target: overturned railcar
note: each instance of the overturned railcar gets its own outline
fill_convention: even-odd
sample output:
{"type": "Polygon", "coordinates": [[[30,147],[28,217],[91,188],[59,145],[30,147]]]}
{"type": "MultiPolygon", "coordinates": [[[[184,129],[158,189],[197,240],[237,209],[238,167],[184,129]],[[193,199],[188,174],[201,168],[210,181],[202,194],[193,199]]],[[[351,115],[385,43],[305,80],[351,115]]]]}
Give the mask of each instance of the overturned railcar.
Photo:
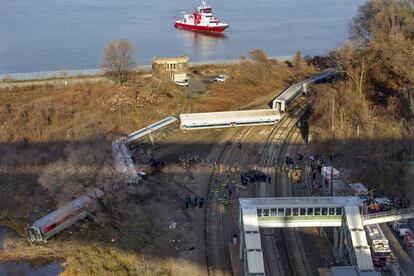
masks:
{"type": "Polygon", "coordinates": [[[100,189],[95,190],[96,196],[90,195],[84,195],[74,200],[36,221],[26,229],[29,241],[39,243],[40,242],[46,243],[48,239],[79,220],[85,218],[89,214],[95,211],[97,207],[96,197],[101,197],[103,193],[100,189]]]}

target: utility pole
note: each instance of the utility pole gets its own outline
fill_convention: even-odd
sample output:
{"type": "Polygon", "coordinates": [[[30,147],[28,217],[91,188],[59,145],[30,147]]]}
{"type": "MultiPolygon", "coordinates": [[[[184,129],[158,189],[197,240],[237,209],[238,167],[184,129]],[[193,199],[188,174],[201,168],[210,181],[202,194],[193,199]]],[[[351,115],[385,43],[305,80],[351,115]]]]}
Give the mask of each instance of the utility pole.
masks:
{"type": "Polygon", "coordinates": [[[334,161],[334,155],[333,157],[334,152],[335,134],[335,127],[334,123],[335,111],[335,97],[333,94],[332,104],[332,108],[331,127],[332,133],[331,152],[330,160],[331,162],[331,170],[330,189],[330,196],[333,196],[333,185],[334,161]]]}

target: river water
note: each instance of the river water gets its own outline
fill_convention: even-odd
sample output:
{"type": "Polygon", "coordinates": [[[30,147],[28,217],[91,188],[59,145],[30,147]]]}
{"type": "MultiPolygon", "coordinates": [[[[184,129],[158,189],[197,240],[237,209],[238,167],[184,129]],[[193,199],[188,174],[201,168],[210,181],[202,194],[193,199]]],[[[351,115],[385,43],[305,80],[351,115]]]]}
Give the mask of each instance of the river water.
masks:
{"type": "Polygon", "coordinates": [[[195,0],[69,0],[0,0],[0,73],[24,72],[53,70],[99,68],[103,48],[111,41],[123,38],[130,40],[137,48],[137,56],[142,64],[149,64],[152,56],[173,56],[183,54],[189,55],[191,61],[199,61],[237,58],[251,50],[259,48],[267,52],[269,56],[279,56],[292,55],[299,49],[305,54],[323,54],[335,47],[349,36],[348,30],[350,21],[365,0],[209,0],[216,16],[230,24],[224,36],[212,36],[173,28],[175,18],[180,17],[182,11],[190,11],[200,3],[195,0]]]}
{"type": "MultiPolygon", "coordinates": [[[[22,261],[13,261],[11,262],[0,262],[0,276],[13,276],[17,275],[38,276],[56,276],[65,270],[61,262],[53,262],[45,264],[38,266],[31,266],[28,262],[22,261]]],[[[17,239],[22,239],[17,237],[17,234],[13,231],[9,229],[0,227],[0,254],[3,247],[3,240],[9,237],[17,239]]]]}

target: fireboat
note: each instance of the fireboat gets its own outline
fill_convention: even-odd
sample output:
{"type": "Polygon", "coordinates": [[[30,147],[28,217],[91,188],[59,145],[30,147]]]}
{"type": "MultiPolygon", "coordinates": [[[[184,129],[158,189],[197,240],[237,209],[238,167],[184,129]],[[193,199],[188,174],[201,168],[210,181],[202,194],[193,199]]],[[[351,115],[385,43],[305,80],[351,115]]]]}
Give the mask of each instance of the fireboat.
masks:
{"type": "Polygon", "coordinates": [[[228,24],[222,22],[212,14],[212,9],[205,1],[201,1],[203,2],[195,10],[192,14],[185,14],[183,18],[175,21],[175,27],[188,30],[204,32],[215,33],[221,33],[230,26],[228,24]]]}

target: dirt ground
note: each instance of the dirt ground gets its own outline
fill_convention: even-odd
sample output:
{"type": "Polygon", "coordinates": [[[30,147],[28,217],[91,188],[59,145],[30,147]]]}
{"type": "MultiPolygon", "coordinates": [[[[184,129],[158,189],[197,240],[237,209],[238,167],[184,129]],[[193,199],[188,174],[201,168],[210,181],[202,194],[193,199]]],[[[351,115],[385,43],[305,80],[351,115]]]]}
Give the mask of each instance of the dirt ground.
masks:
{"type": "Polygon", "coordinates": [[[186,91],[187,97],[194,98],[200,97],[206,95],[208,85],[214,82],[214,79],[215,75],[203,75],[195,74],[190,76],[190,83],[188,87],[184,87],[185,91],[186,91]]]}
{"type": "MultiPolygon", "coordinates": [[[[205,222],[206,206],[185,208],[183,199],[186,193],[207,198],[207,191],[212,170],[211,163],[216,160],[227,142],[236,130],[232,129],[191,131],[182,132],[175,126],[156,133],[154,148],[146,138],[131,146],[134,162],[149,173],[148,179],[138,186],[122,184],[100,203],[100,211],[89,218],[75,224],[55,237],[45,246],[23,246],[20,251],[8,255],[0,254],[0,261],[24,259],[34,263],[66,260],[67,268],[66,275],[82,275],[89,268],[88,274],[101,274],[105,272],[101,267],[116,268],[128,275],[132,271],[139,271],[138,275],[206,275],[205,222]],[[151,157],[165,162],[164,166],[157,171],[153,171],[148,164],[151,157]],[[189,164],[183,164],[183,160],[196,156],[197,160],[189,164]],[[45,254],[38,258],[40,251],[45,254]],[[111,259],[114,263],[106,265],[111,259]],[[140,270],[133,270],[138,265],[140,270]]],[[[92,164],[88,156],[111,160],[93,152],[82,150],[92,148],[99,141],[107,146],[99,147],[99,151],[110,150],[110,144],[113,133],[100,136],[86,136],[82,139],[73,139],[74,131],[65,125],[63,131],[40,133],[38,140],[16,139],[5,142],[0,145],[0,162],[1,166],[0,181],[0,192],[11,196],[0,201],[0,226],[7,226],[24,235],[24,224],[37,220],[61,204],[60,196],[69,193],[65,200],[70,200],[76,196],[76,176],[65,191],[51,193],[38,183],[47,165],[65,162],[65,159],[75,158],[73,163],[82,165],[80,170],[72,173],[82,175],[92,164]],[[57,134],[67,139],[51,139],[57,134]],[[76,157],[71,156],[69,152],[76,152],[76,157]]],[[[237,196],[251,196],[255,193],[250,189],[240,191],[233,198],[233,204],[225,210],[224,233],[227,243],[237,230],[238,211],[237,196]]],[[[254,133],[248,140],[239,155],[240,163],[249,165],[240,169],[242,170],[253,167],[258,157],[257,149],[264,136],[254,133]]],[[[246,100],[242,92],[236,95],[245,99],[239,107],[245,109],[263,107],[274,97],[273,93],[263,93],[246,100]]],[[[78,91],[96,99],[98,92],[85,85],[86,92],[78,91]]],[[[51,98],[58,92],[45,88],[35,92],[43,96],[49,92],[51,98]]],[[[48,184],[57,186],[62,178],[53,175],[48,184]]],[[[78,96],[72,94],[70,106],[79,100],[78,96]]],[[[228,83],[211,84],[222,90],[228,83]]],[[[34,95],[28,93],[21,102],[29,101],[34,95]]],[[[280,83],[268,84],[276,92],[280,83]]],[[[62,166],[64,173],[71,173],[71,167],[62,166]]],[[[239,181],[238,173],[233,173],[233,180],[239,181]]],[[[200,79],[201,89],[208,79],[200,79]]],[[[82,135],[89,127],[80,127],[82,135]]],[[[211,71],[202,73],[209,76],[216,73],[211,71]]],[[[45,118],[54,124],[54,119],[45,118]]],[[[5,112],[9,112],[9,107],[5,106],[5,112]]],[[[103,125],[96,125],[100,130],[103,125]]],[[[247,88],[244,92],[251,94],[247,88]]],[[[87,106],[84,110],[93,107],[87,106]]],[[[7,99],[11,101],[12,95],[7,99]]]]}

